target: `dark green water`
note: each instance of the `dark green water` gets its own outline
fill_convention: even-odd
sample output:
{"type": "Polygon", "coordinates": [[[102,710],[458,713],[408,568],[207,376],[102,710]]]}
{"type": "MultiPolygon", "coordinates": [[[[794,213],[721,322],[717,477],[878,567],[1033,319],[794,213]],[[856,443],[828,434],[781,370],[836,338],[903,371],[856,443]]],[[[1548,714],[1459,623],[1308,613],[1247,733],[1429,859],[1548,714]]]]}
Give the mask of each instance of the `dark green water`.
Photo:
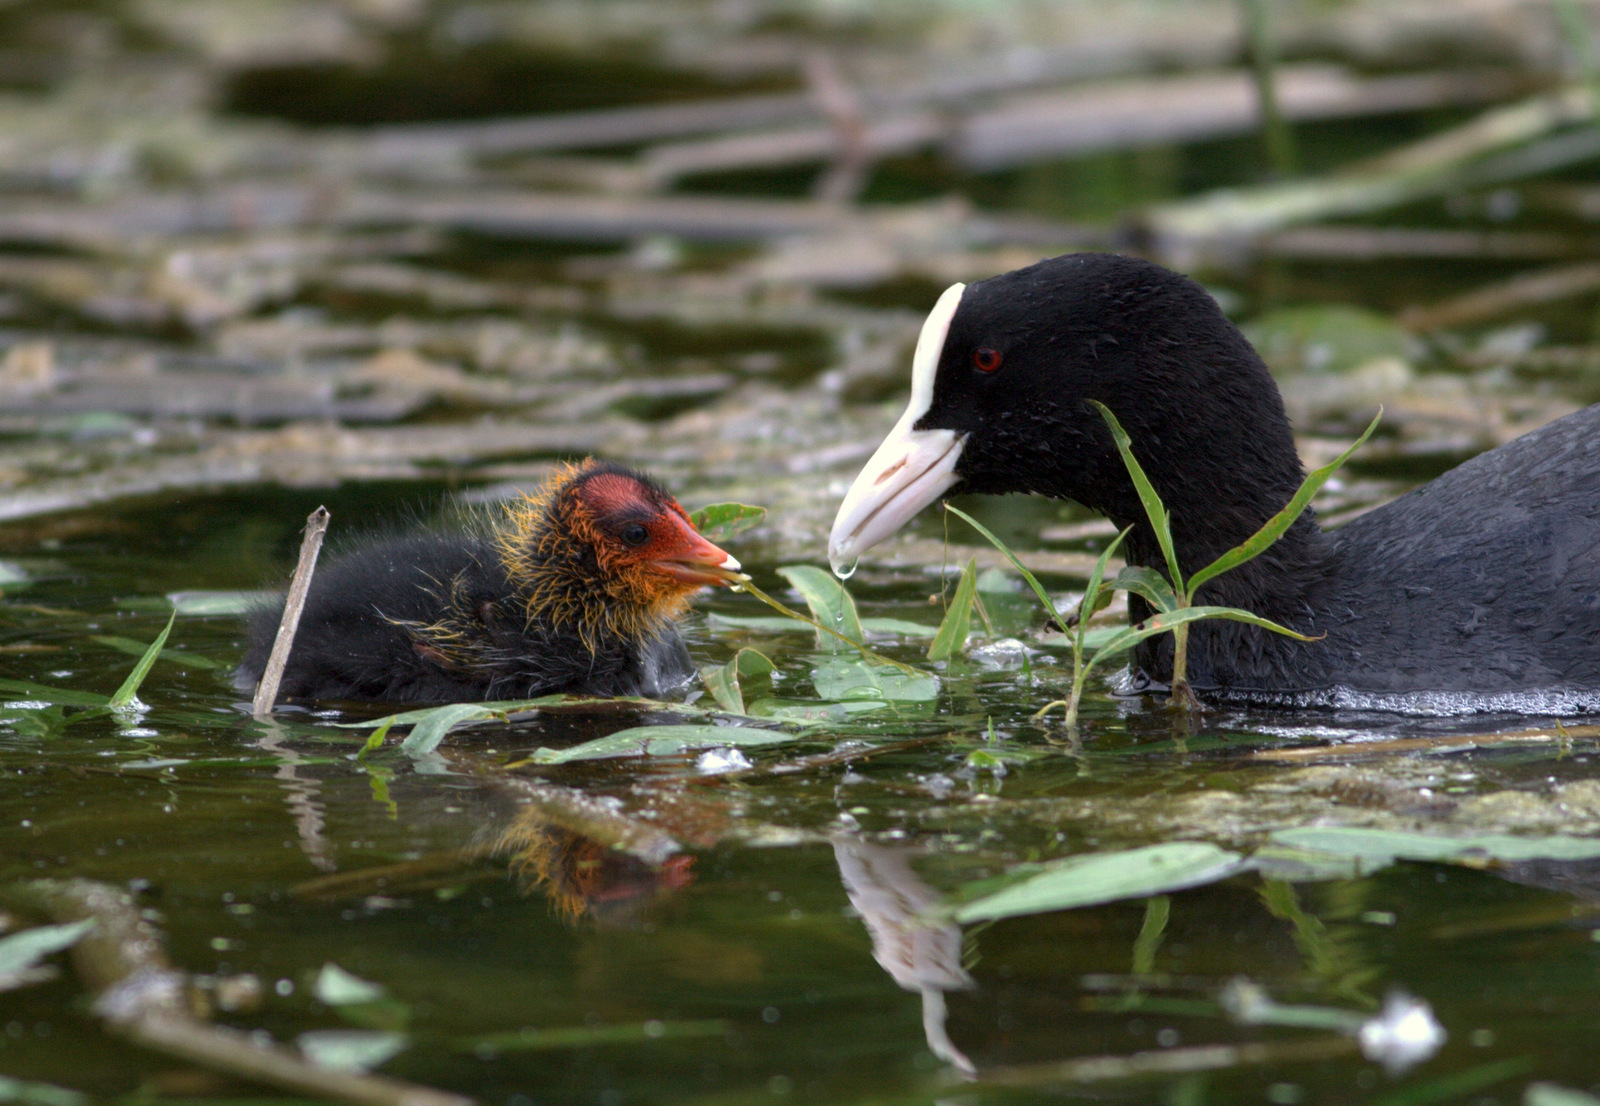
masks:
{"type": "MultiPolygon", "coordinates": [[[[1443,734],[1462,727],[1395,719],[1212,714],[1179,741],[1159,704],[1093,697],[1081,750],[1055,744],[1027,715],[1059,687],[1063,669],[1040,654],[1027,675],[968,662],[947,670],[936,708],[749,754],[756,770],[725,778],[698,771],[693,758],[506,769],[538,746],[563,746],[641,720],[603,710],[557,714],[462,734],[416,765],[392,748],[358,761],[364,734],[292,712],[271,727],[251,721],[227,679],[241,648],[236,619],[183,617],[140,696],[149,709],[116,720],[12,709],[0,729],[0,881],[71,875],[133,888],[166,930],[172,960],[190,973],[257,975],[266,992],[260,1009],[221,1019],[284,1040],[347,1023],[312,991],[313,976],[328,961],[384,988],[392,1003],[362,1023],[406,1031],[408,1047],[381,1070],[495,1103],[1010,1101],[1017,1096],[1136,1102],[1514,1102],[1531,1077],[1588,1085],[1599,1040],[1600,886],[1593,864],[1455,865],[1401,862],[1365,877],[1282,884],[1249,873],[1168,896],[1165,926],[1139,939],[1153,909],[1143,898],[976,925],[915,927],[908,912],[1017,864],[1184,838],[1243,848],[1272,826],[1341,821],[1461,832],[1484,795],[1547,797],[1592,775],[1591,742],[1514,746],[1309,770],[1249,754],[1327,739],[1443,734]],[[1450,1040],[1434,1058],[1394,1078],[1324,1031],[1234,1025],[1216,1001],[1227,982],[1243,975],[1279,1000],[1368,1013],[1396,986],[1431,1003],[1450,1040]],[[1031,1089],[969,1088],[930,1048],[922,1010],[944,990],[948,1042],[981,1070],[1257,1041],[1269,1045],[1264,1062],[1236,1061],[1220,1071],[1084,1082],[1039,1076],[1031,1089]],[[688,847],[659,869],[582,847],[516,789],[531,780],[571,790],[672,832],[688,847]],[[858,740],[857,757],[785,772],[782,767],[858,740]],[[1209,794],[1237,795],[1256,810],[1204,805],[1209,794]],[[381,871],[383,876],[320,888],[310,881],[381,871]],[[1337,1054],[1296,1060],[1308,1040],[1337,1054]]],[[[285,572],[297,516],[324,497],[340,520],[389,515],[416,491],[382,487],[173,499],[7,526],[5,555],[35,578],[6,596],[1,658],[6,676],[109,694],[134,660],[98,638],[152,639],[166,619],[156,599],[177,589],[251,587],[285,572]]],[[[251,1096],[260,1090],[222,1078],[184,1082],[176,1064],[108,1038],[70,974],[5,995],[0,1012],[0,1071],[117,1100],[251,1096]]],[[[760,644],[781,663],[777,694],[807,699],[808,637],[715,629],[697,612],[690,628],[697,660],[719,664],[739,645],[760,644]]],[[[865,613],[931,621],[926,579],[867,570],[852,586],[865,613]]],[[[1016,597],[992,596],[995,617],[1019,631],[1032,617],[1016,597]]],[[[718,595],[699,609],[759,614],[748,599],[718,595]]],[[[891,656],[921,664],[919,647],[887,644],[891,656]]]]}

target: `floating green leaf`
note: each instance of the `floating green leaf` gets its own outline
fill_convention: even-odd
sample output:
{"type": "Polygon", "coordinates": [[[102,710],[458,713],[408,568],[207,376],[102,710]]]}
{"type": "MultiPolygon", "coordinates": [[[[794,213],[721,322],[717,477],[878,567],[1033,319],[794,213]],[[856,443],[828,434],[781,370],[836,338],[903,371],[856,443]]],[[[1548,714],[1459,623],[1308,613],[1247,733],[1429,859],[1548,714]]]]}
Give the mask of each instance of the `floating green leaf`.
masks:
{"type": "Polygon", "coordinates": [[[1582,1091],[1562,1087],[1553,1083],[1537,1082],[1528,1085],[1524,1090],[1522,1106],[1600,1106],[1600,1099],[1582,1091]]]}
{"type": "Polygon", "coordinates": [[[110,698],[107,705],[113,709],[127,707],[135,701],[139,688],[165,645],[178,613],[174,610],[164,628],[157,637],[148,647],[127,678],[110,698]]]}
{"type": "Polygon", "coordinates": [[[82,1106],[89,1101],[88,1096],[78,1091],[47,1083],[26,1081],[0,1074],[0,1103],[19,1103],[23,1106],[82,1106]]]}
{"type": "Polygon", "coordinates": [[[720,1019],[677,1021],[652,1021],[619,1025],[578,1026],[547,1029],[524,1028],[516,1031],[458,1039],[455,1043],[456,1050],[478,1054],[517,1051],[539,1051],[590,1048],[598,1045],[635,1044],[656,1040],[712,1037],[726,1035],[730,1023],[720,1019]]]}
{"type": "Polygon", "coordinates": [[[730,502],[707,505],[689,514],[691,523],[703,536],[714,541],[724,539],[759,525],[767,515],[767,508],[730,502]]]}
{"type": "Polygon", "coordinates": [[[847,724],[857,715],[883,709],[887,705],[885,700],[869,699],[853,699],[831,702],[768,698],[749,703],[748,714],[752,717],[807,726],[847,724]]]}
{"type": "Polygon", "coordinates": [[[361,1073],[379,1066],[405,1050],[411,1044],[408,1035],[396,1031],[335,1029],[309,1031],[296,1037],[296,1044],[308,1062],[322,1070],[361,1073]]]}
{"type": "Polygon", "coordinates": [[[177,613],[186,616],[240,616],[245,615],[274,601],[277,597],[274,593],[263,591],[231,591],[187,590],[167,594],[166,599],[177,613]]]}
{"type": "Polygon", "coordinates": [[[937,698],[938,682],[937,677],[922,673],[907,674],[902,671],[885,666],[872,664],[855,657],[837,655],[818,662],[812,672],[812,682],[819,696],[826,700],[877,700],[889,702],[928,702],[937,698]]]}
{"type": "Polygon", "coordinates": [[[962,571],[957,587],[948,609],[927,652],[929,661],[947,661],[963,652],[969,634],[976,589],[977,568],[975,558],[970,560],[962,571]]]}
{"type": "Polygon", "coordinates": [[[1079,856],[1050,864],[1006,888],[964,904],[953,913],[957,922],[964,923],[1042,913],[1163,894],[1224,879],[1244,869],[1248,863],[1240,856],[1209,843],[1176,841],[1130,850],[1079,856]]]}
{"type": "MultiPolygon", "coordinates": [[[[507,712],[502,707],[477,704],[450,704],[424,711],[406,713],[421,716],[415,720],[412,730],[399,746],[402,752],[414,757],[433,752],[453,728],[466,722],[506,718],[507,712]]],[[[385,723],[400,722],[404,716],[396,716],[385,723]]]]}
{"type": "Polygon", "coordinates": [[[710,666],[702,670],[701,675],[706,688],[721,708],[735,714],[746,714],[741,677],[755,677],[769,674],[773,668],[772,661],[759,651],[752,648],[744,648],[737,651],[732,659],[722,666],[710,666]]]}
{"type": "Polygon", "coordinates": [[[44,958],[73,945],[96,924],[93,918],[66,924],[37,926],[0,939],[0,991],[9,990],[43,978],[39,973],[38,964],[44,958]]]}
{"type": "Polygon", "coordinates": [[[685,724],[633,727],[561,750],[543,748],[533,751],[528,760],[538,764],[564,764],[578,761],[627,757],[664,757],[717,747],[755,747],[801,741],[803,736],[784,731],[750,727],[685,724]]]}
{"type": "Polygon", "coordinates": [[[1382,865],[1396,860],[1465,862],[1516,862],[1532,860],[1583,860],[1600,858],[1600,839],[1565,835],[1525,836],[1505,834],[1478,834],[1458,837],[1355,827],[1324,827],[1306,826],[1275,831],[1269,839],[1277,844],[1329,854],[1359,857],[1382,865]]]}
{"type": "Polygon", "coordinates": [[[315,998],[326,1005],[333,1006],[373,1002],[387,997],[387,993],[381,985],[362,979],[330,961],[324,963],[313,984],[312,992],[315,998]]]}

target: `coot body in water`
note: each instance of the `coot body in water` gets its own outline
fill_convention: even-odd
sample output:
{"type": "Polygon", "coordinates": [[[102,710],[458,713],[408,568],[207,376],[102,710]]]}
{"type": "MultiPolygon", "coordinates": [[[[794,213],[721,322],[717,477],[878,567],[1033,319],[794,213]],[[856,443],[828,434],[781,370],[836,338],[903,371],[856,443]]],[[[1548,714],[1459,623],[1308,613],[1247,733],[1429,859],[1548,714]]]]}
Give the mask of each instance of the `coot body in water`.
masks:
{"type": "MultiPolygon", "coordinates": [[[[352,552],[317,571],[281,684],[282,696],[313,700],[367,700],[420,703],[518,698],[561,692],[601,696],[660,695],[678,687],[695,671],[676,626],[691,594],[703,586],[737,581],[739,562],[697,533],[678,502],[656,482],[623,466],[592,461],[561,469],[535,494],[494,509],[468,534],[414,536],[386,541],[352,552]]],[[[284,606],[281,601],[256,615],[237,683],[247,690],[260,680],[284,606]]]]}
{"type": "MultiPolygon", "coordinates": [[[[1124,546],[1130,562],[1164,570],[1164,561],[1108,430],[1089,400],[1109,406],[1128,432],[1134,451],[1170,511],[1179,563],[1187,575],[1246,538],[1289,500],[1304,476],[1279,393],[1260,357],[1199,285],[1149,262],[1113,255],[1066,255],[945,293],[924,326],[914,359],[911,403],[842,503],[829,544],[835,566],[848,565],[934,500],[948,494],[1028,492],[1077,501],[1134,530],[1124,546]]],[[[1215,698],[1297,705],[1327,704],[1449,711],[1481,709],[1564,712],[1600,710],[1600,404],[1495,449],[1333,532],[1322,532],[1309,509],[1267,553],[1201,587],[1197,602],[1243,608],[1323,639],[1306,644],[1231,620],[1192,623],[1187,670],[1196,689],[1215,698]]],[[[1173,639],[1164,635],[1139,645],[1133,686],[1170,681],[1173,639]]],[[[1135,619],[1149,612],[1137,595],[1130,599],[1135,619]]]]}

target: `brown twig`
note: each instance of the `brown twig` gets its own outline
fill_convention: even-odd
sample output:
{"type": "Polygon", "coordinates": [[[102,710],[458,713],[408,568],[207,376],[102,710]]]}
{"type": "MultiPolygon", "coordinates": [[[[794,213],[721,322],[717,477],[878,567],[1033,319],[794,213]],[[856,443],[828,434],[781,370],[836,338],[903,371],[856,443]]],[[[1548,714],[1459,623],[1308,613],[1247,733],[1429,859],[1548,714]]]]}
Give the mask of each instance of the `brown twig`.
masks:
{"type": "Polygon", "coordinates": [[[317,559],[331,515],[324,506],[319,506],[308,518],[296,570],[286,597],[284,609],[273,647],[252,703],[254,717],[263,718],[270,713],[276,701],[278,690],[304,606],[317,559]]]}

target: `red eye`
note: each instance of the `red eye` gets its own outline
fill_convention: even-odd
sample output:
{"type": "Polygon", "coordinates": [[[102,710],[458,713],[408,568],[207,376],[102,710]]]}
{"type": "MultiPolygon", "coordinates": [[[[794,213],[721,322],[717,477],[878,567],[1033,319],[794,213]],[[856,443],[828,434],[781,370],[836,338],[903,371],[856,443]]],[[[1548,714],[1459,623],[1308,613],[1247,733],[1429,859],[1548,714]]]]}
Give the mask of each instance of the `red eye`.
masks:
{"type": "Polygon", "coordinates": [[[1001,353],[997,350],[985,347],[975,350],[973,356],[973,366],[984,373],[993,373],[1001,367],[1002,359],[1001,353]]]}

